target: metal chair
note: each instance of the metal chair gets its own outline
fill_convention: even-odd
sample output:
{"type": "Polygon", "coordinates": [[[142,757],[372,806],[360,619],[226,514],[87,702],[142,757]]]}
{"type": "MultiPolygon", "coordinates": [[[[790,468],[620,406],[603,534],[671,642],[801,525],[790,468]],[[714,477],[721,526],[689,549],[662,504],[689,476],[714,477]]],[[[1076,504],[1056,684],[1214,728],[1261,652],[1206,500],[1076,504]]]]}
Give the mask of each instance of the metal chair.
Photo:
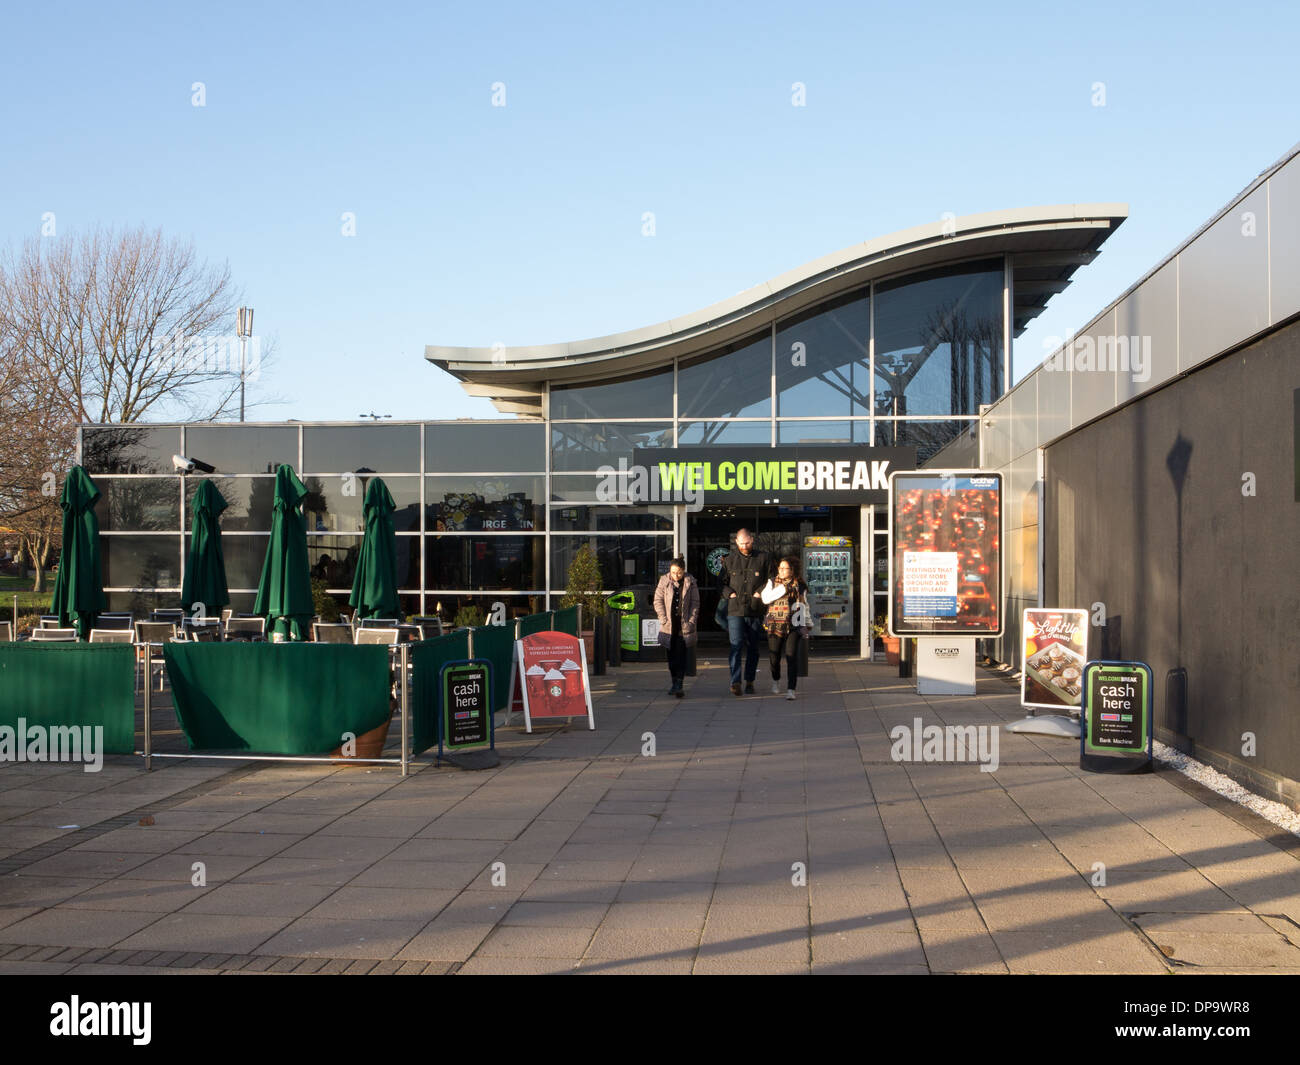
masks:
{"type": "Polygon", "coordinates": [[[388,628],[364,627],[356,631],[355,638],[356,645],[383,645],[394,646],[398,645],[399,631],[395,628],[388,628]]]}
{"type": "Polygon", "coordinates": [[[219,625],[205,625],[193,627],[188,631],[189,640],[193,642],[206,642],[217,643],[222,642],[222,633],[219,625]]]}
{"type": "Polygon", "coordinates": [[[228,607],[221,610],[220,621],[223,627],[227,624],[233,615],[233,609],[228,607]]]}
{"type": "Polygon", "coordinates": [[[78,638],[77,630],[73,628],[63,628],[43,627],[32,630],[32,640],[39,642],[76,642],[78,638]]]}
{"type": "Polygon", "coordinates": [[[60,624],[59,615],[40,615],[40,628],[51,628],[49,629],[59,628],[60,624]]]}
{"type": "Polygon", "coordinates": [[[200,631],[210,631],[217,634],[219,639],[223,632],[222,623],[219,618],[211,617],[202,619],[186,616],[182,621],[179,632],[182,637],[188,639],[192,638],[192,633],[200,631]]]}
{"type": "Polygon", "coordinates": [[[134,632],[123,629],[92,628],[89,637],[89,643],[133,644],[134,640],[134,632]]]}
{"type": "Polygon", "coordinates": [[[313,631],[313,640],[319,643],[342,644],[353,644],[353,636],[351,626],[343,623],[314,623],[312,627],[313,631]]]}
{"type": "Polygon", "coordinates": [[[185,611],[179,608],[160,608],[152,611],[150,620],[155,623],[162,622],[167,622],[174,625],[180,625],[186,616],[185,611]]]}
{"type": "Polygon", "coordinates": [[[12,622],[8,621],[0,622],[0,642],[14,642],[12,622]]]}
{"type": "Polygon", "coordinates": [[[109,613],[101,613],[96,620],[95,628],[103,630],[125,630],[129,632],[134,632],[134,614],[122,612],[111,612],[109,613]]]}
{"type": "Polygon", "coordinates": [[[396,626],[400,623],[400,619],[390,618],[364,618],[360,624],[360,628],[380,628],[396,626]]]}
{"type": "Polygon", "coordinates": [[[139,660],[142,666],[146,686],[152,682],[152,670],[155,665],[159,667],[159,690],[162,690],[165,671],[165,661],[162,654],[162,644],[175,638],[175,626],[168,622],[147,622],[141,621],[135,623],[139,660]]]}
{"type": "Polygon", "coordinates": [[[444,635],[442,618],[435,616],[417,616],[412,619],[412,623],[420,627],[422,640],[444,635]]]}
{"type": "Polygon", "coordinates": [[[247,642],[257,642],[264,641],[266,619],[262,617],[232,617],[227,623],[225,629],[226,639],[247,642]]]}

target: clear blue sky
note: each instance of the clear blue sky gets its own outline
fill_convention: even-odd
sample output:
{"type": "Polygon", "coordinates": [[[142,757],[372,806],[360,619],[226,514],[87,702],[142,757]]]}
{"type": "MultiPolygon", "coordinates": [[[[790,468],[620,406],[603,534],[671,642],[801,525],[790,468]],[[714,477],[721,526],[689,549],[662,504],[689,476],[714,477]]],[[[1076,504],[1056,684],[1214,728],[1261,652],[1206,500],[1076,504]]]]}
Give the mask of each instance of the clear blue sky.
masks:
{"type": "Polygon", "coordinates": [[[941,217],[1038,204],[1120,201],[1131,217],[1017,343],[1016,377],[1043,359],[1043,336],[1072,333],[1179,243],[1297,140],[1296,46],[1300,21],[1296,4],[1041,5],[787,3],[589,4],[40,4],[7,10],[0,87],[4,121],[0,182],[0,243],[37,234],[43,212],[54,211],[60,235],[97,224],[144,224],[193,241],[206,259],[228,261],[263,334],[276,338],[279,361],[258,386],[287,400],[257,410],[257,418],[348,419],[372,410],[399,418],[485,417],[493,411],[423,360],[424,344],[509,345],[571,340],[639,327],[702,307],[836,249],[941,217]],[[356,213],[356,237],[340,235],[344,211],[356,213]],[[792,83],[806,84],[806,107],[791,106],[792,83]],[[641,236],[644,211],[655,212],[656,236],[641,236]],[[204,82],[206,106],[192,107],[192,83],[204,82]],[[505,83],[506,107],[491,106],[494,82],[505,83]],[[1105,106],[1093,106],[1095,82],[1105,83],[1105,106]]]}

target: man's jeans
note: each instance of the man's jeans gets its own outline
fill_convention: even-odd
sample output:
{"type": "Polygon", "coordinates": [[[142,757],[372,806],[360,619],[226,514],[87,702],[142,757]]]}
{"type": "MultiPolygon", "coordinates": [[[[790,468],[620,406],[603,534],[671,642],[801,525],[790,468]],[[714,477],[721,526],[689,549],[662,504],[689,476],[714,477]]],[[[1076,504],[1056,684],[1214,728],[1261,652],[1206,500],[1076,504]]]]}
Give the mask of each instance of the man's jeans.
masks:
{"type": "Polygon", "coordinates": [[[759,637],[762,630],[762,616],[743,617],[729,616],[727,620],[730,645],[730,654],[729,659],[731,684],[738,684],[742,682],[741,664],[742,646],[745,652],[744,671],[744,683],[753,683],[757,672],[759,661],[759,637]]]}

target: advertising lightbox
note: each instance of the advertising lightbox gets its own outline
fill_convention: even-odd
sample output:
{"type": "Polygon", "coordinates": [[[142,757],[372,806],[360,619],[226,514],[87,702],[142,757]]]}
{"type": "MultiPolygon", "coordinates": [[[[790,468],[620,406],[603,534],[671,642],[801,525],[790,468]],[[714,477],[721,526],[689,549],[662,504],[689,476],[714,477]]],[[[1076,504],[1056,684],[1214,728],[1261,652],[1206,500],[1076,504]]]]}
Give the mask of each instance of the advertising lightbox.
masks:
{"type": "Polygon", "coordinates": [[[1001,549],[1002,475],[972,469],[895,472],[890,479],[890,606],[888,624],[890,635],[905,637],[944,635],[992,637],[1002,635],[1002,564],[1001,549]]]}

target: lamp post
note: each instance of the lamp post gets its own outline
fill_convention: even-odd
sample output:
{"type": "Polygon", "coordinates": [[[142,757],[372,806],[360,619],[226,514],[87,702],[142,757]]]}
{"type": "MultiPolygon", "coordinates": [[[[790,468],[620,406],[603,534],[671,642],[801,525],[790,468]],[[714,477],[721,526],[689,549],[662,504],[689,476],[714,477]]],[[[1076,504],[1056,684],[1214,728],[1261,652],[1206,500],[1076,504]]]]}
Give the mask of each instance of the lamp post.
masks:
{"type": "Polygon", "coordinates": [[[239,338],[241,355],[240,376],[240,402],[239,421],[244,422],[245,416],[246,345],[248,337],[252,335],[254,309],[250,307],[240,307],[238,311],[237,334],[239,338]]]}

